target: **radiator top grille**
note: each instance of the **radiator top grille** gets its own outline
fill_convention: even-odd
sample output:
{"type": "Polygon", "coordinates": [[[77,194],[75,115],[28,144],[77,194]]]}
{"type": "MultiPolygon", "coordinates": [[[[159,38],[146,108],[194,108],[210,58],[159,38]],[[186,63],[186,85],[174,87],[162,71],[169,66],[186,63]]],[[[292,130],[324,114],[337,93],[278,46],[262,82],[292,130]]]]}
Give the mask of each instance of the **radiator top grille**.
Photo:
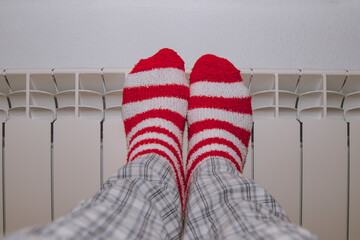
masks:
{"type": "MultiPolygon", "coordinates": [[[[25,118],[38,119],[47,119],[51,120],[69,118],[102,119],[116,119],[121,118],[122,93],[125,79],[130,70],[121,68],[115,69],[85,69],[5,69],[0,77],[0,121],[4,122],[8,119],[25,118]]],[[[250,89],[254,114],[254,120],[283,118],[284,119],[297,119],[301,121],[307,119],[343,119],[347,121],[360,119],[360,71],[332,70],[282,70],[242,69],[241,74],[245,85],[250,89]]],[[[186,69],[186,75],[189,80],[191,69],[186,69]]]]}

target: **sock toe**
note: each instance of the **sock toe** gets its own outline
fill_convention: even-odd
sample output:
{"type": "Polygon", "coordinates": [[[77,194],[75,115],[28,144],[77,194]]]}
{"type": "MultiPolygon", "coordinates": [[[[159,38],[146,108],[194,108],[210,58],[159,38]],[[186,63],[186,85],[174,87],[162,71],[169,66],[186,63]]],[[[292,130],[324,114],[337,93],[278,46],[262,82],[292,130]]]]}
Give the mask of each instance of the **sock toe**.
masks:
{"type": "Polygon", "coordinates": [[[184,70],[184,62],[180,56],[173,50],[171,49],[166,48],[159,50],[156,54],[149,58],[140,60],[133,69],[130,74],[162,68],[174,68],[185,71],[184,70]]]}
{"type": "Polygon", "coordinates": [[[220,82],[241,82],[242,80],[240,75],[240,71],[230,62],[226,58],[221,58],[211,54],[207,54],[199,58],[195,64],[190,77],[191,84],[199,81],[220,82]]]}

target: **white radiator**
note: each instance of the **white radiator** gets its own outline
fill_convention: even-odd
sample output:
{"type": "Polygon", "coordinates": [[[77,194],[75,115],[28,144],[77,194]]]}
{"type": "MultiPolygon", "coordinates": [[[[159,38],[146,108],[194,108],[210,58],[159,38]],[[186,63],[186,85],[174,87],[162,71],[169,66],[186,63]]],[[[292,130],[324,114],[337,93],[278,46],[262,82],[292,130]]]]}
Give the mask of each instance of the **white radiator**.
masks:
{"type": "MultiPolygon", "coordinates": [[[[19,69],[4,70],[0,78],[0,120],[3,124],[3,134],[1,176],[0,218],[1,232],[8,233],[29,225],[46,223],[66,213],[79,201],[94,194],[104,181],[125,163],[126,156],[125,135],[121,116],[122,88],[129,69],[19,69]]],[[[254,113],[254,127],[244,174],[269,190],[282,205],[292,222],[302,225],[316,234],[322,239],[360,239],[360,141],[360,71],[270,70],[243,69],[242,74],[245,84],[250,88],[254,113]]],[[[188,77],[191,70],[186,70],[188,77]]]]}

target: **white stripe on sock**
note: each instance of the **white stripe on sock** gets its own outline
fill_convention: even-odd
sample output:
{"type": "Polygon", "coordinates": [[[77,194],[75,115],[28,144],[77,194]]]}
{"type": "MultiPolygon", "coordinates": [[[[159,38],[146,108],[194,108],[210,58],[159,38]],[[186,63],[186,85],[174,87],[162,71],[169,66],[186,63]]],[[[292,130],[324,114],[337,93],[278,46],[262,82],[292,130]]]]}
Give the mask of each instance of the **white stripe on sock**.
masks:
{"type": "Polygon", "coordinates": [[[179,155],[181,157],[180,149],[173,139],[164,134],[153,132],[149,133],[146,133],[139,136],[135,138],[129,147],[129,153],[135,144],[143,140],[149,139],[153,138],[161,140],[171,145],[176,151],[179,155]]]}
{"type": "Polygon", "coordinates": [[[224,110],[219,109],[201,108],[197,108],[188,111],[188,120],[190,124],[207,119],[212,119],[219,120],[231,123],[235,126],[242,128],[250,132],[252,127],[252,115],[232,112],[224,110]]]}
{"type": "Polygon", "coordinates": [[[226,83],[210,82],[206,82],[200,81],[202,82],[196,82],[190,85],[190,90],[191,96],[209,96],[229,98],[241,98],[250,96],[249,90],[247,89],[243,83],[243,82],[226,83]]]}
{"type": "Polygon", "coordinates": [[[151,149],[157,149],[165,152],[174,162],[174,163],[178,162],[176,160],[176,158],[170,150],[164,146],[160,144],[154,143],[150,143],[152,144],[145,144],[140,146],[133,151],[129,157],[130,160],[138,153],[144,150],[151,149]]]}
{"type": "Polygon", "coordinates": [[[154,98],[146,100],[130,103],[124,104],[122,107],[122,111],[123,117],[124,119],[128,119],[135,116],[135,115],[140,114],[146,112],[150,110],[161,109],[167,109],[178,113],[184,117],[185,117],[187,113],[187,109],[188,101],[183,99],[176,98],[170,97],[162,97],[158,98],[154,98]]]}
{"type": "Polygon", "coordinates": [[[203,147],[197,150],[190,158],[187,166],[189,167],[191,166],[193,161],[200,155],[208,152],[212,150],[216,150],[223,151],[229,154],[235,159],[237,163],[241,164],[241,160],[234,150],[224,145],[220,144],[209,144],[211,145],[206,145],[203,147]]]}
{"type": "Polygon", "coordinates": [[[219,129],[212,129],[208,130],[205,130],[198,133],[192,136],[192,137],[189,141],[189,149],[191,149],[199,142],[205,139],[217,137],[223,138],[232,142],[238,148],[241,153],[243,157],[246,156],[247,152],[247,148],[242,144],[242,142],[231,133],[227,131],[219,129]]]}
{"type": "Polygon", "coordinates": [[[163,68],[161,69],[155,69],[148,71],[143,72],[139,72],[132,74],[128,74],[128,78],[125,82],[124,87],[130,87],[151,86],[156,86],[174,84],[180,85],[189,86],[189,81],[186,79],[185,72],[179,69],[173,68],[163,68]]]}
{"type": "Polygon", "coordinates": [[[151,127],[160,127],[168,130],[171,132],[179,139],[180,143],[182,143],[182,131],[180,131],[176,125],[175,125],[170,121],[160,118],[152,118],[150,119],[145,119],[138,124],[134,127],[132,129],[128,135],[127,138],[127,146],[129,146],[129,141],[132,137],[135,134],[139,131],[144,128],[151,127]]]}

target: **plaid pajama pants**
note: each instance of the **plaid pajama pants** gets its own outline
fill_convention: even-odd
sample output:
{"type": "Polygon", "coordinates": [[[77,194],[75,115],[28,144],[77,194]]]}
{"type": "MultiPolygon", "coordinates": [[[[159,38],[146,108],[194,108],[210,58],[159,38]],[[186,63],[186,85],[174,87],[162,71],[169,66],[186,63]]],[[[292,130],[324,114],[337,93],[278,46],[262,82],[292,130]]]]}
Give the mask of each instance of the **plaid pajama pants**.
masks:
{"type": "Polygon", "coordinates": [[[23,230],[7,237],[7,239],[166,239],[317,239],[306,230],[289,222],[285,214],[278,204],[267,191],[257,185],[253,181],[242,176],[229,161],[219,158],[210,158],[200,164],[194,172],[188,199],[185,218],[182,217],[180,198],[176,184],[173,170],[168,162],[156,154],[149,154],[140,157],[123,167],[105,183],[102,189],[92,197],[81,202],[76,206],[65,216],[56,220],[51,224],[23,230]]]}

